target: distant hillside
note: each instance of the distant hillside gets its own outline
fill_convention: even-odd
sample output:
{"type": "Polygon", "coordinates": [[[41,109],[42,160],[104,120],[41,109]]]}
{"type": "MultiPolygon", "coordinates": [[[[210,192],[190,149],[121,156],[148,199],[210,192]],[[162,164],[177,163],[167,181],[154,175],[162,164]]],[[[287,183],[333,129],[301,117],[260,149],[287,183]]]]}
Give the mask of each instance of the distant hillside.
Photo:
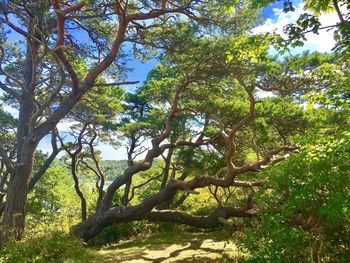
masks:
{"type": "MultiPolygon", "coordinates": [[[[116,177],[122,174],[127,167],[127,160],[117,160],[119,161],[113,160],[104,160],[106,161],[102,161],[100,164],[103,170],[107,169],[108,166],[109,168],[106,174],[106,180],[109,181],[113,180],[116,177]]],[[[158,166],[162,167],[163,165],[163,160],[162,160],[158,158],[156,159],[154,159],[152,168],[153,167],[158,167],[158,166]]],[[[141,162],[139,161],[134,161],[137,162],[141,162]]]]}
{"type": "Polygon", "coordinates": [[[106,161],[101,161],[101,163],[100,164],[102,169],[105,170],[106,170],[108,166],[109,168],[106,174],[106,178],[107,180],[111,180],[115,178],[117,176],[123,174],[124,171],[127,167],[127,160],[117,160],[119,161],[113,160],[104,160],[106,161]]]}
{"type": "MultiPolygon", "coordinates": [[[[127,160],[103,160],[105,161],[101,161],[100,163],[102,170],[106,170],[108,166],[109,168],[106,174],[106,179],[107,181],[112,180],[119,175],[123,174],[124,171],[127,167],[127,160]]],[[[61,158],[58,160],[58,164],[61,166],[68,168],[67,164],[65,163],[63,158],[61,158]]],[[[93,167],[93,165],[90,161],[89,164],[90,162],[93,167]]]]}
{"type": "MultiPolygon", "coordinates": [[[[118,176],[123,174],[125,169],[127,168],[127,160],[104,160],[100,162],[100,166],[104,172],[107,168],[109,168],[107,172],[106,173],[106,181],[112,181],[118,176]]],[[[162,168],[163,164],[163,160],[159,159],[155,159],[153,163],[153,167],[161,166],[162,168]]],[[[63,158],[58,159],[58,164],[61,166],[68,168],[67,164],[64,162],[63,158]]],[[[93,167],[93,164],[90,160],[89,162],[93,167]]],[[[138,162],[140,161],[136,161],[134,162],[138,162]]]]}

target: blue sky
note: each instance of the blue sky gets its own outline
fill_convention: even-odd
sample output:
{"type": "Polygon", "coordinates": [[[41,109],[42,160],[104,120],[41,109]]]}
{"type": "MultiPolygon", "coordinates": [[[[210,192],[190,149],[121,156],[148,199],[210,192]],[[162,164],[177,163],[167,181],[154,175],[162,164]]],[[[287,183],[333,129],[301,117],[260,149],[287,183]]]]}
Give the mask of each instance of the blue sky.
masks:
{"type": "MultiPolygon", "coordinates": [[[[283,1],[278,1],[268,6],[261,11],[261,13],[260,17],[267,18],[275,18],[274,12],[273,9],[278,8],[280,9],[283,8],[283,1]]],[[[297,4],[301,1],[294,1],[295,4],[297,4]]]]}
{"type": "MultiPolygon", "coordinates": [[[[296,21],[300,14],[304,12],[302,2],[298,0],[294,2],[296,8],[295,12],[285,13],[282,11],[283,7],[283,1],[279,1],[269,6],[262,11],[261,15],[265,20],[262,24],[253,29],[253,33],[273,32],[274,31],[283,35],[283,27],[287,24],[296,21]]],[[[333,36],[331,31],[322,31],[319,35],[309,34],[305,43],[304,47],[293,50],[293,53],[299,53],[305,50],[318,51],[325,52],[330,51],[334,44],[333,36]]],[[[155,60],[151,60],[144,63],[140,61],[134,60],[127,63],[127,67],[132,68],[134,70],[128,73],[128,80],[140,81],[140,86],[146,78],[148,73],[157,63],[155,60]]],[[[117,150],[106,144],[102,144],[97,147],[102,152],[102,158],[106,160],[118,160],[126,158],[126,152],[125,147],[121,147],[117,150]]],[[[336,23],[337,19],[336,15],[332,13],[329,13],[321,17],[322,25],[328,25],[336,23]]],[[[39,144],[39,148],[46,152],[50,152],[51,150],[49,137],[45,137],[39,144]]],[[[60,123],[58,127],[62,131],[66,130],[71,123],[60,123]]],[[[16,41],[19,37],[15,32],[9,36],[12,41],[16,41]]],[[[136,87],[134,85],[124,87],[127,91],[131,91],[136,87]]],[[[5,109],[16,115],[16,111],[7,107],[5,109]]],[[[79,35],[79,39],[82,41],[87,38],[83,35],[79,35]]]]}

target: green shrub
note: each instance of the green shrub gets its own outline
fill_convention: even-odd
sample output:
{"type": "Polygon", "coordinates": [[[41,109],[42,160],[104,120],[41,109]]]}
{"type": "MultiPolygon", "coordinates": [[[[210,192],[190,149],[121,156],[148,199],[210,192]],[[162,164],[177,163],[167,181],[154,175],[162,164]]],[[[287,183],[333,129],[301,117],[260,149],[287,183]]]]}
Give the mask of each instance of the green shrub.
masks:
{"type": "Polygon", "coordinates": [[[90,255],[90,251],[85,247],[86,245],[80,240],[61,231],[49,231],[36,233],[33,231],[20,241],[11,241],[4,247],[0,249],[0,263],[19,263],[34,262],[38,263],[55,262],[84,262],[86,258],[90,255]]]}
{"type": "Polygon", "coordinates": [[[321,139],[317,143],[303,148],[301,153],[274,167],[265,172],[268,178],[267,184],[272,188],[262,191],[255,197],[265,208],[263,215],[250,227],[246,230],[242,242],[243,246],[252,256],[252,262],[347,262],[350,257],[350,174],[350,133],[343,133],[340,138],[330,137],[321,139]]]}
{"type": "Polygon", "coordinates": [[[158,226],[155,224],[149,223],[145,221],[133,221],[135,222],[130,222],[112,225],[103,229],[98,235],[91,240],[88,241],[88,244],[94,246],[101,246],[110,244],[116,242],[121,239],[129,239],[129,238],[150,233],[158,226]]]}

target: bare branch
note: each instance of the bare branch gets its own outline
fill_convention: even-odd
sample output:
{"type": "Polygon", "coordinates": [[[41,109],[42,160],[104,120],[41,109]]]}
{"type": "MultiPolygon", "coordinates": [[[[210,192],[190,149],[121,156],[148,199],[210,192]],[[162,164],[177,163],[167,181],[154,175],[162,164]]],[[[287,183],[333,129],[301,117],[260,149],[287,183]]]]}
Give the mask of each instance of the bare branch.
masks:
{"type": "Polygon", "coordinates": [[[150,182],[156,179],[161,177],[163,175],[161,174],[150,178],[146,181],[145,182],[133,187],[132,190],[130,198],[128,199],[128,203],[129,202],[133,199],[135,190],[142,187],[146,185],[150,182]]]}
{"type": "Polygon", "coordinates": [[[227,152],[225,154],[225,158],[226,164],[228,168],[228,172],[233,175],[235,173],[235,169],[232,161],[233,155],[236,151],[236,147],[234,142],[234,138],[238,130],[248,123],[253,119],[255,112],[255,99],[252,90],[245,90],[248,94],[250,103],[249,114],[242,119],[236,124],[234,125],[229,134],[227,138],[227,142],[228,148],[227,152]]]}
{"type": "Polygon", "coordinates": [[[138,81],[126,81],[122,82],[108,83],[97,83],[93,85],[97,87],[100,86],[114,86],[129,85],[136,84],[140,82],[138,81]]]}

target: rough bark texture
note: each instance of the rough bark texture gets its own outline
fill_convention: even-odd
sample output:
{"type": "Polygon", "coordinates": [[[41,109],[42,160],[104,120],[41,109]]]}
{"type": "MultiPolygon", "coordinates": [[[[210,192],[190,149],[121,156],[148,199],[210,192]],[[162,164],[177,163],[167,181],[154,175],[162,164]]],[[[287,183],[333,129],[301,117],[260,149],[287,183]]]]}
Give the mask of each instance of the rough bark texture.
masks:
{"type": "Polygon", "coordinates": [[[8,185],[7,192],[6,201],[4,209],[2,224],[2,233],[4,240],[11,236],[15,237],[16,239],[20,239],[23,232],[25,220],[26,213],[25,206],[26,208],[27,193],[28,189],[27,184],[28,179],[32,171],[33,160],[34,156],[34,150],[37,145],[31,145],[26,143],[23,145],[22,156],[18,161],[22,161],[17,164],[16,171],[11,177],[8,185]]]}
{"type": "Polygon", "coordinates": [[[207,216],[196,216],[188,214],[183,212],[177,211],[169,211],[165,210],[161,211],[152,211],[143,218],[155,222],[171,222],[183,224],[201,228],[211,228],[216,227],[222,224],[222,219],[227,219],[233,217],[251,217],[256,216],[259,214],[258,210],[255,210],[250,207],[246,206],[240,207],[228,207],[220,206],[211,214],[207,216]]]}
{"type": "MultiPolygon", "coordinates": [[[[31,117],[34,110],[34,104],[32,96],[36,79],[34,71],[36,70],[39,45],[36,41],[32,42],[28,40],[26,54],[26,59],[24,69],[25,90],[22,90],[21,99],[21,106],[19,112],[16,141],[16,150],[17,154],[16,159],[16,165],[15,172],[11,175],[7,190],[6,202],[3,215],[2,224],[2,235],[1,239],[5,240],[9,237],[14,237],[20,240],[24,227],[26,213],[25,206],[26,208],[27,193],[28,189],[27,184],[29,178],[32,172],[34,153],[38,142],[29,139],[28,136],[30,133],[33,125],[31,117]]],[[[32,35],[36,36],[35,27],[33,21],[29,21],[28,30],[32,35]]]]}

